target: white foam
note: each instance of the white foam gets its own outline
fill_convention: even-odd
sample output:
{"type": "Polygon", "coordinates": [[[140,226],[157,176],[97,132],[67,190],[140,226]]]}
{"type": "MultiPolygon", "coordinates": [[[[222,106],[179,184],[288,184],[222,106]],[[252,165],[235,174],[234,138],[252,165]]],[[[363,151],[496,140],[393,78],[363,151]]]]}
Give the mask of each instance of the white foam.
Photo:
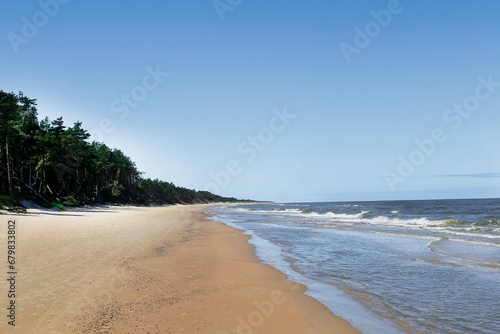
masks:
{"type": "Polygon", "coordinates": [[[309,217],[322,218],[335,219],[342,220],[349,219],[347,220],[356,219],[360,219],[364,217],[365,215],[369,213],[369,211],[362,211],[362,212],[355,214],[337,214],[333,212],[328,212],[324,214],[322,214],[315,212],[305,214],[305,216],[309,217]]]}

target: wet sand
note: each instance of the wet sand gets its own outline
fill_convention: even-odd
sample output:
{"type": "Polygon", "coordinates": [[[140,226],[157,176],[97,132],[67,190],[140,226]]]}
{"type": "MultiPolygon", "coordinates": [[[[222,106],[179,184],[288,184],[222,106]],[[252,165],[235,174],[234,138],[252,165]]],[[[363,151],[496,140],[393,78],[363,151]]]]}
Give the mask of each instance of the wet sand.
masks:
{"type": "MultiPolygon", "coordinates": [[[[0,333],[165,333],[251,334],[358,333],[346,321],[334,316],[318,302],[303,294],[304,287],[286,280],[282,273],[259,261],[254,254],[253,247],[246,242],[247,236],[222,224],[206,220],[202,205],[148,208],[126,207],[96,208],[62,212],[29,210],[29,214],[1,215],[0,256],[6,259],[7,219],[15,219],[17,240],[16,266],[16,327],[8,326],[7,298],[1,299],[0,333]]],[[[0,293],[5,295],[9,288],[6,279],[1,278],[0,293]]],[[[4,269],[1,276],[7,275],[4,269]]]]}

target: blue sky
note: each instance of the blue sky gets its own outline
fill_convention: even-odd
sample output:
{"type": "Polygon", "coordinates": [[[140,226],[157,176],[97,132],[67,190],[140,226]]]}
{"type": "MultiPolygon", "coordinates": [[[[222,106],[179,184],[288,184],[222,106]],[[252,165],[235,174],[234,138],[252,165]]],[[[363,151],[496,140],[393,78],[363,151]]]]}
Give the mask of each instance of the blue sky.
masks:
{"type": "Polygon", "coordinates": [[[500,113],[500,35],[500,2],[494,0],[464,1],[401,0],[381,1],[320,0],[306,1],[221,0],[167,1],[108,1],[44,0],[0,3],[0,90],[22,92],[38,100],[39,114],[52,119],[62,115],[68,126],[79,119],[97,140],[125,151],[148,177],[164,179],[189,188],[213,190],[223,195],[274,201],[314,201],[500,197],[500,113]]]}

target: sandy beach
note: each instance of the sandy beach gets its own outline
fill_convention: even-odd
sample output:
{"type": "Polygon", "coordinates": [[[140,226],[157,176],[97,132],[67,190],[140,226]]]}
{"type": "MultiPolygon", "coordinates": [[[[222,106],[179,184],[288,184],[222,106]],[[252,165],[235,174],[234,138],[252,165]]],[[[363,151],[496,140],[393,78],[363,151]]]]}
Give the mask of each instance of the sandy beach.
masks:
{"type": "MultiPolygon", "coordinates": [[[[155,208],[127,207],[95,208],[61,212],[29,210],[28,214],[1,215],[3,229],[0,235],[0,257],[7,258],[7,220],[16,220],[16,268],[15,327],[8,324],[8,301],[4,296],[1,300],[0,333],[211,333],[215,334],[286,333],[358,333],[347,322],[334,316],[318,302],[303,294],[303,286],[287,281],[282,274],[255,258],[253,248],[239,231],[206,219],[202,206],[172,206],[155,208]]],[[[0,293],[5,296],[9,288],[6,270],[2,267],[0,293]]]]}

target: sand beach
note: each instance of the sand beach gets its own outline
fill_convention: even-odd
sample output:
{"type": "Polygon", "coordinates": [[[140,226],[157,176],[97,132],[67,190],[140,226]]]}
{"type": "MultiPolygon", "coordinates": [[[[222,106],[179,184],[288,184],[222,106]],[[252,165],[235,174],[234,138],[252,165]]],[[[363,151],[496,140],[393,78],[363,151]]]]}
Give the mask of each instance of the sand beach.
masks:
{"type": "MultiPolygon", "coordinates": [[[[288,333],[358,333],[347,322],[333,315],[317,301],[303,294],[304,286],[286,280],[283,274],[258,260],[251,245],[246,242],[248,237],[233,228],[206,219],[203,205],[160,207],[92,207],[59,212],[30,209],[28,213],[1,215],[3,230],[0,234],[1,256],[7,258],[7,220],[15,220],[17,242],[16,261],[15,326],[9,325],[8,300],[3,297],[0,327],[2,333],[205,333],[213,334],[288,333]]],[[[9,290],[9,282],[2,278],[0,288],[3,295],[9,290]]],[[[8,275],[3,268],[2,276],[8,275]]]]}

